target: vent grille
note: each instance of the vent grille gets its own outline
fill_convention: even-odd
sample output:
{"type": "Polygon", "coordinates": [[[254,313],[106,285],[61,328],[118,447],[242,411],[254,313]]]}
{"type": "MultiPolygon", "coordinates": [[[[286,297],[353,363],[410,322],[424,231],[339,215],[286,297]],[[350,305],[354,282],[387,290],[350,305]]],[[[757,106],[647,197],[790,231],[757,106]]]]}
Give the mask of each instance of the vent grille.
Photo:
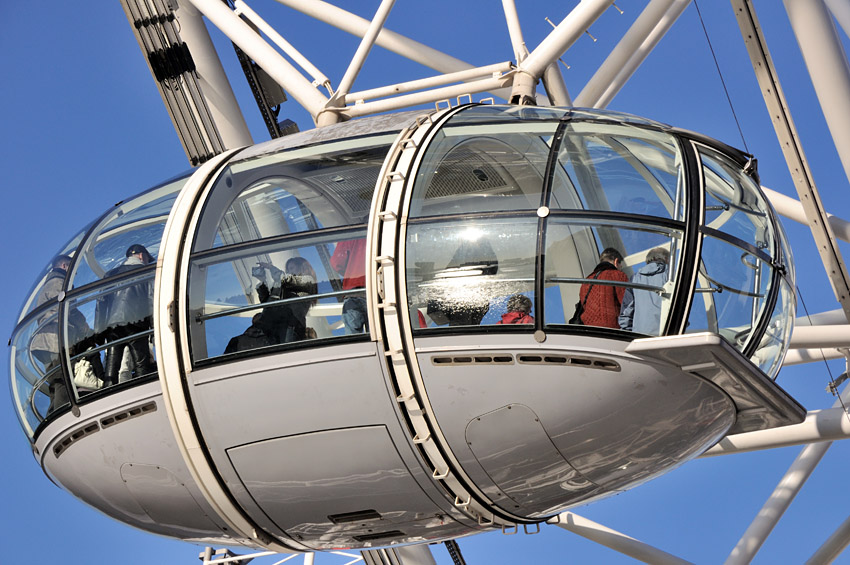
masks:
{"type": "Polygon", "coordinates": [[[145,414],[153,412],[157,410],[155,402],[149,402],[149,403],[139,406],[131,408],[125,411],[110,415],[101,419],[100,423],[103,429],[116,425],[130,419],[141,416],[145,414]]]}
{"type": "Polygon", "coordinates": [[[547,365],[574,366],[603,370],[620,371],[622,367],[616,362],[608,359],[585,356],[547,355],[538,355],[524,354],[518,356],[517,359],[520,364],[547,365]]]}
{"type": "Polygon", "coordinates": [[[510,365],[514,363],[514,359],[512,355],[508,354],[488,354],[447,356],[435,356],[431,358],[433,364],[438,366],[451,365],[510,365]]]}
{"type": "Polygon", "coordinates": [[[71,432],[60,440],[53,448],[54,454],[57,458],[74,443],[100,430],[100,428],[97,422],[92,422],[92,423],[77,429],[71,432]]]}
{"type": "Polygon", "coordinates": [[[382,519],[381,518],[381,514],[372,509],[360,511],[330,515],[327,517],[333,524],[340,524],[382,519]]]}
{"type": "Polygon", "coordinates": [[[352,536],[355,541],[362,542],[373,541],[382,539],[391,538],[398,538],[406,536],[404,533],[398,530],[390,530],[392,531],[378,532],[365,534],[352,536]]]}
{"type": "Polygon", "coordinates": [[[434,174],[426,191],[425,198],[429,199],[474,193],[507,187],[505,181],[492,164],[486,161],[480,151],[465,147],[454,150],[442,160],[434,174]]]}

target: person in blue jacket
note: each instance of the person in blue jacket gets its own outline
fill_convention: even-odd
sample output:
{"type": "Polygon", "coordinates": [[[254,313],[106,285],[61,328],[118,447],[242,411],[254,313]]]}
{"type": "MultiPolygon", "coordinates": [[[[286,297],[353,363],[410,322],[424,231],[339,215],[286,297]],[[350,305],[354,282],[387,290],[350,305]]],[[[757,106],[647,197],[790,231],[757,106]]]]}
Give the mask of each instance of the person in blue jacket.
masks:
{"type": "MultiPolygon", "coordinates": [[[[661,302],[662,298],[659,292],[640,288],[628,288],[625,293],[618,321],[621,329],[649,335],[659,335],[661,322],[661,302]]],[[[668,279],[669,250],[661,247],[651,249],[647,254],[646,265],[633,274],[631,283],[662,288],[668,279]]]]}

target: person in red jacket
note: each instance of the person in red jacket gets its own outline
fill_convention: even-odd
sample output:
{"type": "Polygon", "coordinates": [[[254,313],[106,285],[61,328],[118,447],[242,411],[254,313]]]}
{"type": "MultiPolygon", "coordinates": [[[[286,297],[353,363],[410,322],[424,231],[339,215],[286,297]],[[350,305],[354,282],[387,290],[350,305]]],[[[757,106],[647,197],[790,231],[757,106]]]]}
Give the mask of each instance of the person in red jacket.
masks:
{"type": "MultiPolygon", "coordinates": [[[[581,285],[579,294],[580,300],[584,307],[581,317],[582,323],[586,325],[620,329],[618,318],[625,292],[625,286],[616,286],[605,284],[585,283],[581,285]]],[[[629,282],[627,275],[620,270],[623,263],[623,256],[616,248],[606,248],[600,256],[600,262],[586,278],[604,281],[629,282]]]]}
{"type": "Polygon", "coordinates": [[[534,317],[529,314],[532,308],[532,303],[531,299],[524,295],[520,294],[514,294],[507,300],[507,312],[502,315],[498,324],[534,324],[534,317]]]}

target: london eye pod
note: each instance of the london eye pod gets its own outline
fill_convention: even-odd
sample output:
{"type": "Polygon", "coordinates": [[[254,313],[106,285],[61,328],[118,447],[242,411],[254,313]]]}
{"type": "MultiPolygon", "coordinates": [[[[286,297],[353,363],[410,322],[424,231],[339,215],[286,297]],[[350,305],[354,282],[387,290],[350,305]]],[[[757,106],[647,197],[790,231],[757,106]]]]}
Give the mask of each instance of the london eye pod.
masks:
{"type": "Polygon", "coordinates": [[[394,114],[338,124],[219,155],[192,172],[117,205],[62,247],[26,300],[11,340],[11,388],[20,421],[47,476],[82,500],[124,523],[173,538],[303,551],[430,541],[543,521],[561,511],[635,486],[682,464],[731,434],[800,422],[805,411],[774,382],[788,344],[795,307],[792,258],[780,225],[759,187],[754,159],[722,143],[634,116],[571,108],[468,105],[431,112],[394,114]],[[600,254],[617,249],[620,276],[600,278],[600,254]],[[577,305],[615,310],[574,324],[577,305]]]}

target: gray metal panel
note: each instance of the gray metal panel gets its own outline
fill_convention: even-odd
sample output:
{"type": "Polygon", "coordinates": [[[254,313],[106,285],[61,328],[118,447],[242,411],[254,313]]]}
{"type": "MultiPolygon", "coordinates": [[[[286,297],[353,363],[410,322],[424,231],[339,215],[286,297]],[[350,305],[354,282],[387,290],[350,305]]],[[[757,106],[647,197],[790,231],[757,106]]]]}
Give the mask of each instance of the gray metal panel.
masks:
{"type": "Polygon", "coordinates": [[[179,477],[169,470],[159,465],[127,463],[120,467],[120,475],[128,491],[154,523],[171,530],[184,532],[182,537],[203,537],[211,531],[218,530],[179,477]]]}
{"type": "Polygon", "coordinates": [[[467,443],[478,461],[490,478],[511,500],[498,503],[508,511],[545,512],[550,510],[551,500],[559,500],[567,490],[576,500],[600,494],[604,491],[573,468],[556,449],[534,412],[526,406],[519,404],[511,404],[473,419],[468,425],[466,431],[467,443]]]}
{"type": "MultiPolygon", "coordinates": [[[[487,337],[493,348],[482,348],[472,336],[417,338],[418,359],[430,403],[448,445],[464,470],[501,507],[507,494],[502,489],[513,485],[513,477],[505,476],[496,486],[467,443],[467,424],[480,416],[513,404],[523,404],[536,414],[541,426],[563,458],[583,476],[608,491],[620,490],[650,479],[694,457],[721,438],[734,421],[734,406],[726,394],[709,381],[661,363],[643,360],[623,352],[627,342],[597,338],[549,335],[543,344],[536,343],[531,335],[492,336],[487,337]],[[430,357],[458,356],[485,357],[492,352],[494,357],[511,353],[516,361],[523,354],[544,359],[548,356],[557,362],[498,364],[433,364],[430,357]],[[608,361],[586,366],[559,362],[563,356],[608,361]]],[[[525,499],[521,511],[530,517],[541,517],[578,502],[588,502],[587,493],[543,489],[525,499]]],[[[515,436],[504,439],[504,450],[514,448],[515,436]]],[[[521,475],[522,461],[517,458],[511,466],[521,475]]],[[[499,465],[507,466],[510,454],[506,451],[499,465]]],[[[495,435],[490,451],[498,452],[495,435]]]]}
{"type": "Polygon", "coordinates": [[[380,532],[400,530],[411,537],[405,526],[412,522],[420,522],[437,526],[443,521],[439,510],[420,489],[399,455],[385,426],[375,426],[322,431],[267,440],[229,449],[227,453],[247,490],[270,518],[291,536],[309,546],[324,547],[330,545],[343,547],[352,545],[352,535],[374,535],[377,539],[370,545],[381,546],[380,532]],[[328,516],[367,510],[373,510],[381,515],[380,519],[335,523],[328,516]]]}

